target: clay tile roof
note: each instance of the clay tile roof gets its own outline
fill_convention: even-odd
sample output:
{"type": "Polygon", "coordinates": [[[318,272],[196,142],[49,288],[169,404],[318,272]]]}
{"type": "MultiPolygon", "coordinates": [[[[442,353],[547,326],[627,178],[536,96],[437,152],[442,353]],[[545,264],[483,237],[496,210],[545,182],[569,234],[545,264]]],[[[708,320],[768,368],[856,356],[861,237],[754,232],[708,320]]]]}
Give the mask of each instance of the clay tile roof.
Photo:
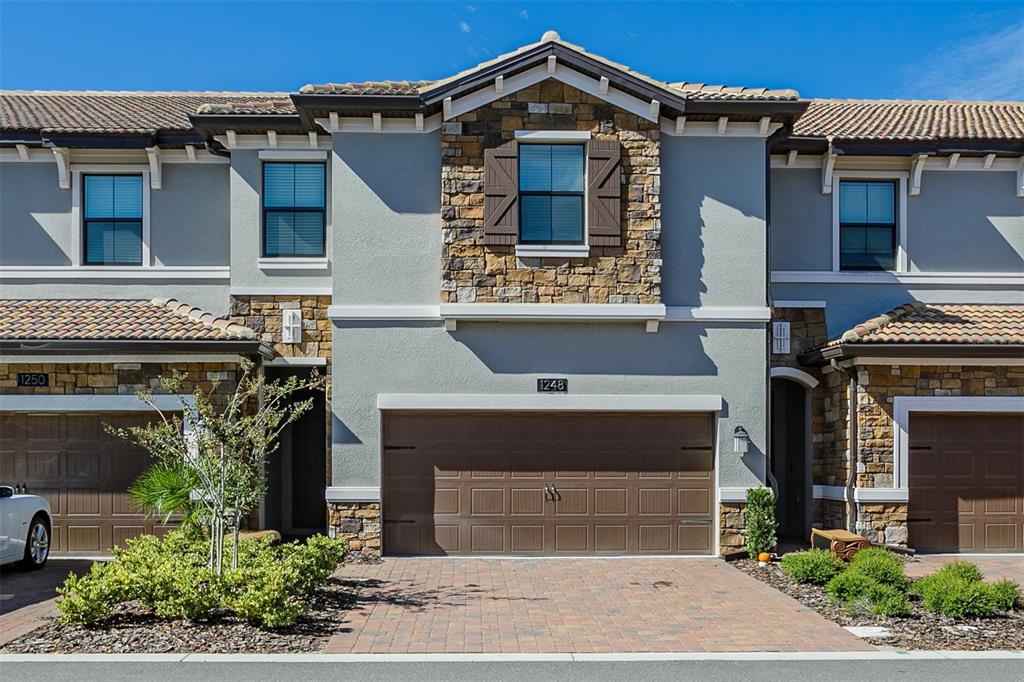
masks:
{"type": "Polygon", "coordinates": [[[300,94],[370,95],[416,95],[424,88],[429,87],[434,82],[429,80],[409,81],[376,81],[345,83],[310,84],[303,86],[300,90],[300,94]]]}
{"type": "Polygon", "coordinates": [[[292,115],[297,114],[297,109],[288,97],[276,99],[243,100],[224,102],[213,102],[200,105],[194,113],[206,115],[292,115]]]}
{"type": "Polygon", "coordinates": [[[980,139],[1024,140],[1024,102],[979,102],[872,100],[812,100],[807,110],[795,123],[792,135],[855,140],[899,140],[980,139]]]}
{"type": "Polygon", "coordinates": [[[682,91],[689,99],[708,100],[764,100],[768,101],[799,100],[799,94],[795,89],[773,89],[753,87],[714,85],[708,85],[701,83],[677,82],[666,84],[671,88],[682,91]]]}
{"type": "Polygon", "coordinates": [[[857,325],[826,345],[833,346],[845,344],[945,344],[1024,345],[1024,305],[938,304],[911,302],[857,325]]]}
{"type": "Polygon", "coordinates": [[[0,299],[0,340],[162,340],[175,341],[246,340],[256,338],[252,330],[173,299],[128,300],[73,299],[55,300],[0,299]]]}
{"type": "Polygon", "coordinates": [[[240,101],[250,107],[275,106],[271,104],[287,98],[285,93],[166,92],[27,91],[0,91],[0,129],[7,131],[35,131],[55,133],[77,133],[142,134],[163,131],[192,131],[189,115],[205,104],[229,104],[240,101]]]}

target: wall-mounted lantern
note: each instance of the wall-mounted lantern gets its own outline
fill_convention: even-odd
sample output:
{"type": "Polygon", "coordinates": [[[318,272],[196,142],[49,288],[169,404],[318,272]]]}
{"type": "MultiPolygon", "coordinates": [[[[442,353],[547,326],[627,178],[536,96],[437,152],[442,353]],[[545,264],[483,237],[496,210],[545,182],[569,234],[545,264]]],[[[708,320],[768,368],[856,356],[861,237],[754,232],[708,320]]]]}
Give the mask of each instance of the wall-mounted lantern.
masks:
{"type": "Polygon", "coordinates": [[[734,428],[734,451],[742,455],[746,455],[749,449],[750,439],[748,432],[741,425],[734,428]]]}

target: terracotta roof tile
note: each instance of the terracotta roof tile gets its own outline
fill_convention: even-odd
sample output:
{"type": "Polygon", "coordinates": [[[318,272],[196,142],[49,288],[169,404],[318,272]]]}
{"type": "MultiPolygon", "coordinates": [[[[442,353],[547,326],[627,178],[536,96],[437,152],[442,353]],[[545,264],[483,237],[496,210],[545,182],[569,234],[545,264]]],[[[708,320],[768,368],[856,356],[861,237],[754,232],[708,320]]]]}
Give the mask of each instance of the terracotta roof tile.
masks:
{"type": "Polygon", "coordinates": [[[286,93],[165,92],[17,91],[0,91],[0,129],[7,131],[37,131],[55,133],[109,133],[113,134],[152,133],[163,131],[190,131],[193,127],[187,116],[206,104],[229,104],[233,102],[244,102],[254,107],[258,102],[261,107],[288,97],[286,93]]]}
{"type": "Polygon", "coordinates": [[[999,139],[1024,140],[1024,102],[964,102],[942,101],[856,100],[812,100],[807,110],[795,123],[793,132],[794,136],[825,137],[855,140],[999,139]]]}
{"type": "Polygon", "coordinates": [[[206,103],[199,106],[194,113],[208,115],[292,115],[297,114],[297,110],[291,100],[287,96],[279,99],[269,99],[247,100],[240,98],[236,101],[206,103]]]}
{"type": "Polygon", "coordinates": [[[422,90],[432,85],[434,81],[421,80],[417,81],[377,81],[342,83],[310,84],[303,86],[300,90],[301,94],[369,95],[416,95],[422,90]]]}
{"type": "Polygon", "coordinates": [[[972,344],[1024,345],[1024,305],[938,304],[911,302],[868,320],[846,331],[826,346],[845,344],[972,344]]]}
{"type": "Polygon", "coordinates": [[[173,299],[129,300],[74,299],[54,300],[0,299],[0,339],[11,340],[239,340],[256,338],[252,330],[173,299]]]}

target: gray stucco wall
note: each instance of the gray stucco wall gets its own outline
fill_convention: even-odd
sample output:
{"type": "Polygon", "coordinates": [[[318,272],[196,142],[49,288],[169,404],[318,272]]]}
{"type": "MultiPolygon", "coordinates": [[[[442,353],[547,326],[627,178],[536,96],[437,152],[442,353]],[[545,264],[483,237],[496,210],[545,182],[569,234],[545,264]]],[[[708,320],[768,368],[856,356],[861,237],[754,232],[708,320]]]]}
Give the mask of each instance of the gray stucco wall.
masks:
{"type": "MultiPolygon", "coordinates": [[[[1024,272],[1024,200],[1015,196],[1015,173],[998,171],[929,171],[922,174],[921,194],[907,198],[907,246],[911,271],[934,272],[1024,272]]],[[[832,196],[820,194],[821,171],[817,169],[779,169],[772,170],[771,197],[772,222],[771,264],[772,270],[832,270],[832,196]]]]}
{"type": "Polygon", "coordinates": [[[777,283],[772,285],[773,297],[777,300],[824,300],[826,304],[826,317],[828,333],[832,338],[857,324],[907,302],[918,300],[927,303],[961,303],[1024,304],[1024,293],[1019,285],[993,286],[960,286],[953,288],[947,285],[857,284],[831,283],[795,284],[788,283],[784,284],[777,283]]]}
{"type": "Polygon", "coordinates": [[[1016,174],[1012,172],[943,171],[923,173],[921,195],[910,198],[908,205],[908,252],[911,271],[954,272],[975,271],[1024,273],[1024,199],[1017,198],[1015,188],[1016,174]]]}
{"type": "Polygon", "coordinates": [[[689,323],[663,324],[658,334],[646,333],[642,324],[573,324],[463,323],[451,334],[435,323],[378,324],[335,323],[333,346],[333,457],[332,486],[377,486],[380,481],[380,413],[375,402],[379,393],[471,393],[536,394],[536,378],[544,376],[568,377],[571,394],[721,394],[726,402],[719,420],[719,473],[722,487],[756,485],[763,475],[766,444],[765,330],[763,325],[707,326],[689,323]],[[732,429],[742,424],[752,436],[751,452],[743,459],[732,451],[732,429]]]}
{"type": "Polygon", "coordinates": [[[225,164],[177,164],[162,164],[162,189],[150,191],[150,206],[151,248],[156,266],[226,266],[230,263],[229,167],[225,164]]]}
{"type": "Polygon", "coordinates": [[[713,138],[664,136],[662,140],[662,195],[663,299],[666,305],[763,306],[766,300],[765,177],[765,148],[763,140],[755,138],[713,138]]]}
{"type": "Polygon", "coordinates": [[[437,304],[439,300],[441,247],[440,192],[441,159],[439,134],[354,134],[335,134],[333,171],[335,231],[332,241],[334,253],[334,303],[369,304],[437,304]]]}
{"type": "MultiPolygon", "coordinates": [[[[262,226],[261,182],[262,172],[258,150],[233,150],[231,157],[230,188],[231,262],[232,289],[263,289],[281,292],[291,289],[330,288],[331,283],[330,270],[261,270],[258,263],[262,246],[261,232],[262,226]]],[[[331,243],[332,233],[338,226],[332,223],[331,201],[332,183],[327,182],[327,245],[331,243]]],[[[327,251],[329,260],[332,254],[329,245],[327,251]]],[[[329,178],[331,171],[329,161],[327,171],[329,178]]]]}
{"type": "Polygon", "coordinates": [[[18,163],[0,162],[0,265],[46,265],[53,266],[70,265],[71,233],[70,219],[71,203],[71,191],[59,189],[56,164],[34,162],[18,163]]]}
{"type": "Polygon", "coordinates": [[[832,196],[821,194],[821,171],[814,169],[772,169],[771,174],[771,268],[778,270],[832,270],[832,196]]]}

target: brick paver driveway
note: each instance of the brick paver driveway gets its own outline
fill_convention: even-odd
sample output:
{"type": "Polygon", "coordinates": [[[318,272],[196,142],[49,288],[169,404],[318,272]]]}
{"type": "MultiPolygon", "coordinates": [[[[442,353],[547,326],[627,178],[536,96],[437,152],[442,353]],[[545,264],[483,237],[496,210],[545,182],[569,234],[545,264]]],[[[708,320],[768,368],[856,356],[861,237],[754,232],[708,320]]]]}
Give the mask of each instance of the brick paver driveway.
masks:
{"type": "Polygon", "coordinates": [[[630,558],[626,559],[518,559],[513,560],[393,558],[378,564],[345,566],[341,576],[360,590],[357,606],[350,615],[349,630],[333,636],[325,651],[351,653],[515,653],[769,651],[830,651],[869,650],[873,648],[792,599],[717,559],[630,558]]]}
{"type": "Polygon", "coordinates": [[[917,555],[913,561],[906,563],[905,572],[909,577],[918,578],[936,571],[944,564],[954,560],[965,560],[976,564],[981,570],[986,580],[996,580],[1006,578],[1017,581],[1020,585],[1024,585],[1024,554],[998,556],[990,555],[983,556],[959,555],[917,555]]]}

